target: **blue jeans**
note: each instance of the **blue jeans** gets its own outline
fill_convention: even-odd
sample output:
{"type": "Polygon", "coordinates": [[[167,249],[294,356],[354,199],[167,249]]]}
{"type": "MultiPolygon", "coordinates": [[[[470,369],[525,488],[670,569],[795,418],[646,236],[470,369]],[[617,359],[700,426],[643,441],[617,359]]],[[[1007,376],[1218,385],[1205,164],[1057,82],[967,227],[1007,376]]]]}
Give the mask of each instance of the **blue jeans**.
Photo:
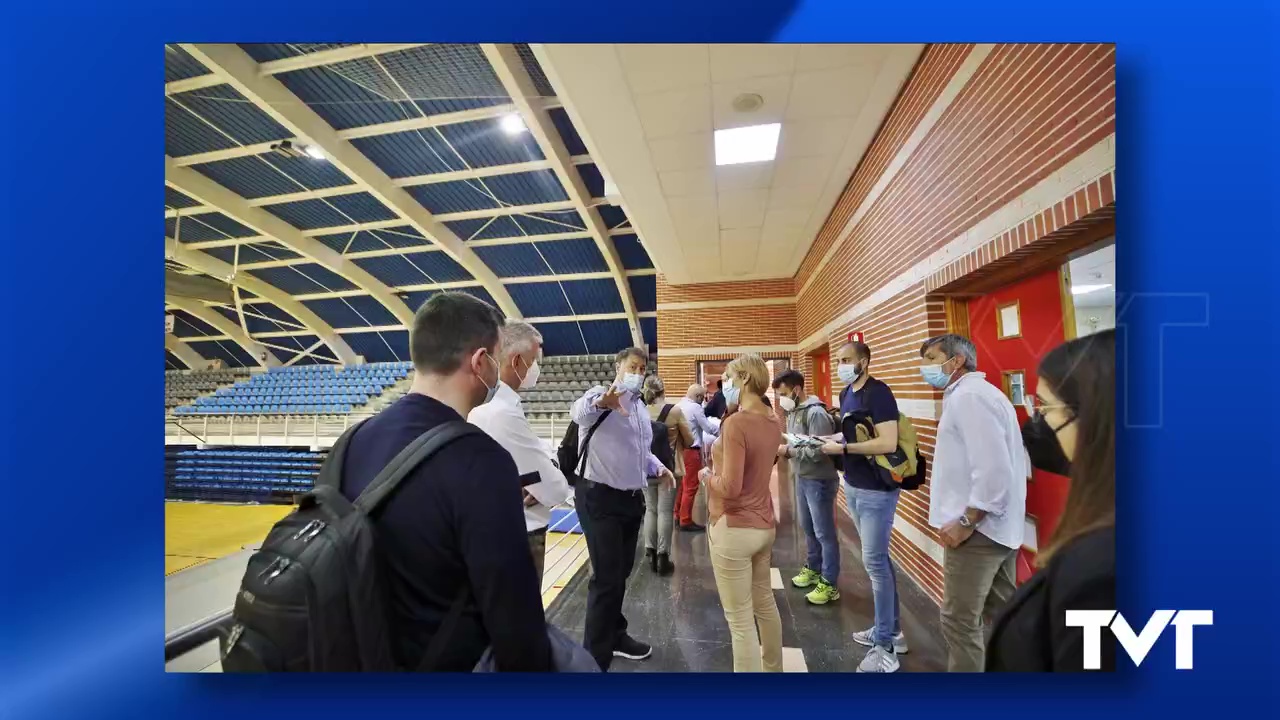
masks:
{"type": "Polygon", "coordinates": [[[799,517],[807,542],[807,566],[811,569],[820,572],[825,580],[832,585],[836,585],[840,570],[840,554],[834,516],[834,504],[839,480],[833,479],[826,480],[799,477],[796,481],[799,517]]]}
{"type": "Polygon", "coordinates": [[[885,491],[856,488],[846,485],[846,498],[861,540],[863,563],[872,585],[875,623],[874,642],[882,647],[891,647],[893,636],[900,632],[899,602],[895,572],[889,554],[891,532],[898,502],[900,490],[885,491]]]}

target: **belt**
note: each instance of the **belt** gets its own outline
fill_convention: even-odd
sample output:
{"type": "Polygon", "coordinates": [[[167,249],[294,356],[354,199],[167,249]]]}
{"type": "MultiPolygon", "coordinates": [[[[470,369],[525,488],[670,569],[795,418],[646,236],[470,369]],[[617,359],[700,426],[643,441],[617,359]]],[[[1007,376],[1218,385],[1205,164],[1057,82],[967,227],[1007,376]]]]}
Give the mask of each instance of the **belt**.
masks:
{"type": "Polygon", "coordinates": [[[610,485],[593,481],[586,478],[581,478],[581,481],[591,485],[599,486],[614,492],[639,496],[643,494],[643,489],[629,489],[625,490],[616,488],[610,485]]]}

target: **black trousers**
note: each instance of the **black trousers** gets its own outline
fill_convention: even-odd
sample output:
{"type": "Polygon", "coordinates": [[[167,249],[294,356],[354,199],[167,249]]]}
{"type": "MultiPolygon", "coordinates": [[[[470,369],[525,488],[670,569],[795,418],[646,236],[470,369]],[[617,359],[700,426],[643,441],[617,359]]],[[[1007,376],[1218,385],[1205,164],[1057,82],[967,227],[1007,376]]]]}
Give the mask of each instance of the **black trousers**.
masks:
{"type": "Polygon", "coordinates": [[[622,612],[627,580],[634,567],[637,545],[645,508],[642,490],[623,491],[581,478],[575,486],[575,508],[586,539],[592,572],[589,582],[584,639],[584,645],[605,672],[609,669],[617,643],[626,633],[628,623],[622,612]]]}

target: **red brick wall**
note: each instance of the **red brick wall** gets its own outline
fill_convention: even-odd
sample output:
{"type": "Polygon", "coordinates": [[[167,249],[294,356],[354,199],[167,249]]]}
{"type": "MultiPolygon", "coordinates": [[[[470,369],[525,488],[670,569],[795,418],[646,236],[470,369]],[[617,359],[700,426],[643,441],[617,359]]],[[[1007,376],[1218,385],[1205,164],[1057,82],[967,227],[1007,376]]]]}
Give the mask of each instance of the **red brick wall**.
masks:
{"type": "MultiPolygon", "coordinates": [[[[969,45],[935,45],[927,48],[792,279],[672,287],[658,278],[659,371],[669,384],[685,385],[694,381],[697,360],[726,357],[679,352],[683,349],[789,345],[792,349],[763,355],[791,358],[792,365],[811,377],[812,336],[835,351],[850,331],[861,331],[873,352],[871,372],[890,385],[917,427],[925,454],[932,458],[939,394],[921,380],[918,372],[920,343],[947,328],[943,300],[929,294],[958,279],[1004,267],[1086,224],[1110,218],[1114,210],[1114,180],[1110,171],[1085,177],[1040,212],[1040,206],[994,230],[971,251],[921,276],[913,275],[923,261],[985,220],[984,228],[1005,216],[995,215],[1070,163],[1115,133],[1114,45],[996,45],[981,62],[942,114],[930,112],[976,47],[969,45]],[[663,304],[794,297],[795,304],[664,310],[663,304]],[[936,122],[909,154],[895,161],[921,123],[933,117],[936,122]],[[849,221],[880,184],[882,189],[851,228],[849,221]],[[860,315],[842,323],[835,321],[863,303],[860,315]],[[881,289],[910,270],[914,272],[891,291],[881,289]],[[890,166],[900,168],[886,185],[881,181],[890,166]]],[[[893,558],[936,600],[942,599],[941,569],[928,550],[936,551],[936,533],[928,526],[928,487],[902,495],[898,516],[912,538],[895,528],[892,541],[893,558]]]]}

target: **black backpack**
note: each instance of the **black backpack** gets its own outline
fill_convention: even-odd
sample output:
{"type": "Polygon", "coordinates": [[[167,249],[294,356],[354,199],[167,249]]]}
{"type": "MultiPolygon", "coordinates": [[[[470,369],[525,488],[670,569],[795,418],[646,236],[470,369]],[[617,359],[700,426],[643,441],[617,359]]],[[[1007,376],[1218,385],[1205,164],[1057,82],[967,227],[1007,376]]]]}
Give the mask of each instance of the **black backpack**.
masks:
{"type": "Polygon", "coordinates": [[[580,458],[579,449],[579,428],[576,422],[571,421],[568,426],[557,450],[557,458],[559,466],[570,486],[575,486],[580,477],[579,468],[582,458],[585,458],[591,437],[607,416],[611,413],[611,409],[604,411],[588,431],[580,458]]]}
{"type": "Polygon", "coordinates": [[[674,405],[668,404],[662,408],[657,420],[650,420],[653,433],[651,444],[651,451],[663,464],[666,468],[674,473],[675,467],[674,451],[669,440],[668,428],[664,423],[674,405]]]}
{"type": "Polygon", "coordinates": [[[443,646],[444,633],[438,633],[416,668],[399,668],[393,656],[388,594],[370,516],[387,500],[407,474],[454,440],[483,431],[467,422],[457,421],[441,424],[417,438],[391,460],[352,503],[339,492],[347,445],[363,423],[347,430],[332,448],[321,469],[314,490],[302,497],[297,510],[277,523],[248,563],[233,609],[234,624],[223,644],[223,672],[377,672],[431,669],[443,646]]]}

